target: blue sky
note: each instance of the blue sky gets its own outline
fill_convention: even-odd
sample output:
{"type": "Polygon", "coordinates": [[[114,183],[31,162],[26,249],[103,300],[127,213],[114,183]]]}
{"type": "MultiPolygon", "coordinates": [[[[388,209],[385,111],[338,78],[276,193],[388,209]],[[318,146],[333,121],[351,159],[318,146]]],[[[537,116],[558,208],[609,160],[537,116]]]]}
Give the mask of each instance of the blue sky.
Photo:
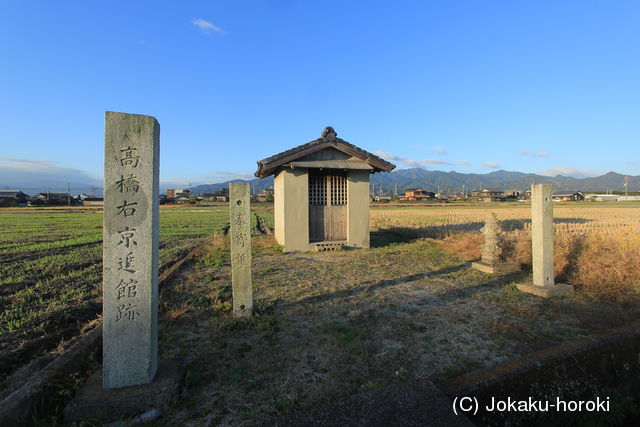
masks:
{"type": "Polygon", "coordinates": [[[48,174],[101,179],[103,171],[103,115],[106,110],[153,115],[161,123],[161,180],[166,183],[212,183],[253,174],[257,160],[317,138],[325,126],[332,125],[342,139],[391,159],[400,168],[416,166],[437,170],[486,173],[498,169],[549,174],[598,175],[613,170],[622,174],[640,175],[640,2],[636,1],[352,1],[108,1],[34,1],[0,0],[0,186],[18,177],[44,180],[48,174]]]}

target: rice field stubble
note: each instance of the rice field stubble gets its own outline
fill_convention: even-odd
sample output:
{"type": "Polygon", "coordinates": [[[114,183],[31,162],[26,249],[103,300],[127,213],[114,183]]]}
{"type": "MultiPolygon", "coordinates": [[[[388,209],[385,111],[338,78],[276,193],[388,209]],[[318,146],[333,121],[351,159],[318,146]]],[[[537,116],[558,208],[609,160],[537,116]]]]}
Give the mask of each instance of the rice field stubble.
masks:
{"type": "MultiPolygon", "coordinates": [[[[17,369],[35,358],[64,349],[72,338],[78,336],[84,325],[92,321],[101,313],[102,291],[101,285],[102,267],[102,213],[94,209],[40,209],[21,208],[0,210],[0,382],[17,369]]],[[[198,209],[190,208],[161,209],[160,250],[161,270],[186,254],[195,243],[207,236],[222,234],[228,226],[228,213],[224,207],[198,209]]],[[[261,216],[272,222],[270,212],[260,212],[261,216]]],[[[253,215],[254,234],[260,234],[255,227],[256,219],[253,215]]]]}

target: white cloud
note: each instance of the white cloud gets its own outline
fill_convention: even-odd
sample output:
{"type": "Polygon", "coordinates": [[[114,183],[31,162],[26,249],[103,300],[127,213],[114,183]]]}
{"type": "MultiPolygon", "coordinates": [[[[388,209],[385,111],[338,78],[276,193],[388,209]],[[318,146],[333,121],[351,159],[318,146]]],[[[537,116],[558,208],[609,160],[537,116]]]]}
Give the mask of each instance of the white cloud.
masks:
{"type": "Polygon", "coordinates": [[[453,164],[448,161],[440,159],[419,159],[415,160],[395,155],[387,152],[379,151],[374,151],[373,154],[388,160],[395,161],[405,166],[413,168],[425,168],[428,166],[436,164],[451,165],[453,164]]]}
{"type": "Polygon", "coordinates": [[[403,159],[403,158],[392,154],[387,152],[381,151],[373,151],[372,153],[377,156],[388,160],[395,160],[397,161],[403,159]]]}
{"type": "Polygon", "coordinates": [[[540,172],[540,175],[554,177],[559,175],[568,176],[577,178],[595,177],[601,175],[597,172],[592,170],[580,169],[569,167],[557,166],[540,172]]]}
{"type": "Polygon", "coordinates": [[[191,20],[193,25],[199,28],[202,32],[209,35],[212,31],[216,32],[220,34],[226,34],[226,31],[225,31],[211,22],[200,18],[191,20]]]}
{"type": "Polygon", "coordinates": [[[73,188],[82,185],[97,185],[102,186],[101,180],[93,177],[83,170],[59,166],[54,162],[43,160],[19,158],[0,157],[0,186],[4,187],[6,186],[19,189],[28,188],[37,188],[39,192],[45,187],[49,187],[59,189],[66,189],[68,182],[73,188]]]}
{"type": "Polygon", "coordinates": [[[541,151],[536,153],[532,153],[524,151],[522,152],[517,153],[522,156],[535,157],[549,157],[549,153],[544,151],[541,151]]]}
{"type": "Polygon", "coordinates": [[[32,173],[57,175],[61,176],[72,175],[87,175],[84,171],[77,169],[58,166],[53,162],[46,160],[42,160],[19,158],[0,157],[0,178],[4,178],[5,174],[14,173],[22,174],[23,173],[32,173]]]}
{"type": "Polygon", "coordinates": [[[440,155],[446,155],[448,154],[446,150],[443,147],[437,146],[433,147],[432,146],[433,151],[440,155]]]}
{"type": "Polygon", "coordinates": [[[467,160],[461,160],[457,162],[458,165],[463,166],[469,166],[470,164],[471,163],[467,160]]]}
{"type": "Polygon", "coordinates": [[[501,166],[499,162],[484,162],[480,164],[488,168],[495,169],[501,168],[499,167],[501,166]]]}

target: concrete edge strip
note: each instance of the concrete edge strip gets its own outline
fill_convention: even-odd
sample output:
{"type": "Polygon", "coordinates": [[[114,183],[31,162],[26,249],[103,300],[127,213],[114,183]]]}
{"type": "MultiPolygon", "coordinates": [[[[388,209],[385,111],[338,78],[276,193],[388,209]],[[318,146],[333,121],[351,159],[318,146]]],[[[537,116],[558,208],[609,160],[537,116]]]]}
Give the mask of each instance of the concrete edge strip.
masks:
{"type": "Polygon", "coordinates": [[[509,378],[527,371],[539,369],[543,366],[569,359],[573,363],[579,363],[577,358],[580,354],[602,346],[606,346],[618,341],[626,341],[634,336],[640,336],[640,319],[629,324],[614,328],[609,330],[591,333],[587,337],[575,339],[561,343],[555,346],[538,351],[530,355],[510,360],[492,368],[482,369],[461,375],[445,382],[438,383],[439,387],[450,396],[454,396],[471,393],[479,388],[499,383],[509,378]]]}

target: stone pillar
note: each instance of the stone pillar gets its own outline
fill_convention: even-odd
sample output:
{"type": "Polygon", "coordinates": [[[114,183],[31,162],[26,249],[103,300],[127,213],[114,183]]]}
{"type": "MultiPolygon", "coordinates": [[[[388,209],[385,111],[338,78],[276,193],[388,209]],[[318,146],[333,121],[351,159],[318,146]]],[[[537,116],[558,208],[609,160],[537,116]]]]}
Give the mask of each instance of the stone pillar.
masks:
{"type": "Polygon", "coordinates": [[[497,264],[501,260],[499,260],[501,253],[499,242],[499,238],[501,233],[501,229],[496,216],[494,213],[490,213],[487,217],[482,231],[484,236],[484,244],[482,250],[482,256],[481,261],[486,264],[492,266],[497,264]]]}
{"type": "Polygon", "coordinates": [[[158,339],[157,335],[158,295],[159,203],[159,125],[154,117],[111,112],[105,112],[104,217],[103,242],[103,388],[109,389],[149,383],[153,380],[157,370],[158,339]]]}
{"type": "Polygon", "coordinates": [[[520,269],[517,265],[509,263],[504,263],[500,261],[501,252],[500,243],[500,236],[502,233],[501,226],[494,213],[488,213],[485,224],[482,230],[484,237],[484,243],[482,249],[482,256],[481,260],[472,263],[472,267],[483,272],[492,274],[500,272],[504,273],[516,271],[520,269]]]}
{"type": "Polygon", "coordinates": [[[532,186],[531,210],[532,220],[532,252],[533,274],[533,285],[538,286],[554,286],[554,280],[553,239],[553,212],[552,185],[546,184],[532,186]]]}
{"type": "Polygon", "coordinates": [[[552,194],[553,190],[551,184],[532,185],[531,207],[532,211],[532,253],[533,277],[532,284],[522,284],[517,287],[523,291],[545,297],[567,295],[573,295],[573,286],[565,284],[554,284],[553,236],[554,232],[553,223],[553,205],[552,194]]]}
{"type": "Polygon", "coordinates": [[[233,311],[235,317],[250,317],[253,310],[253,303],[251,269],[251,230],[250,195],[248,183],[233,183],[229,185],[231,262],[232,272],[233,311]]]}

